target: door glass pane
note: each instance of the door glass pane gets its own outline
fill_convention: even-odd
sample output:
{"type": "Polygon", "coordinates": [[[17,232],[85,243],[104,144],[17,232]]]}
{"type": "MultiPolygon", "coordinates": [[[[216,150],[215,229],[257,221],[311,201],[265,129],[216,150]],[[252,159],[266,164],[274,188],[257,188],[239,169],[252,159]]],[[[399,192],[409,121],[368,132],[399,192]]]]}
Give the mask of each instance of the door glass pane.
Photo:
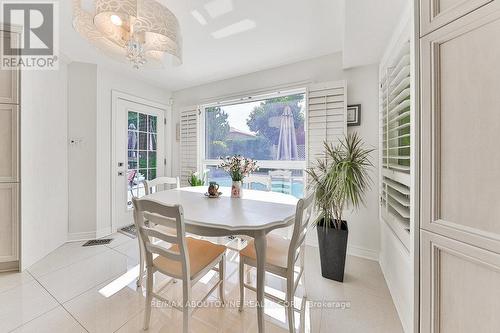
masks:
{"type": "Polygon", "coordinates": [[[139,160],[139,168],[147,168],[147,152],[145,151],[140,151],[138,152],[139,160]]]}
{"type": "Polygon", "coordinates": [[[148,152],[148,167],[151,168],[155,168],[156,166],[156,152],[154,151],[150,152],[148,152]]]}
{"type": "Polygon", "coordinates": [[[157,138],[156,134],[148,134],[148,150],[151,151],[156,151],[157,138]]]}
{"type": "Polygon", "coordinates": [[[128,112],[128,125],[130,130],[132,126],[133,131],[138,129],[138,114],[135,112],[128,112]]]}
{"type": "Polygon", "coordinates": [[[128,186],[127,203],[128,209],[132,208],[132,198],[144,196],[145,192],[142,180],[150,180],[156,178],[157,174],[157,116],[150,115],[134,112],[128,112],[128,142],[127,146],[128,148],[127,154],[128,158],[127,182],[128,186]]]}
{"type": "Polygon", "coordinates": [[[149,132],[152,133],[156,133],[157,123],[157,118],[158,117],[149,115],[148,118],[149,132]]]}
{"type": "Polygon", "coordinates": [[[147,140],[148,136],[147,133],[144,133],[140,132],[139,135],[139,149],[142,150],[147,150],[148,144],[147,145],[147,140]]]}
{"type": "Polygon", "coordinates": [[[138,139],[137,135],[138,135],[137,131],[131,131],[130,128],[134,126],[132,123],[130,126],[129,124],[128,139],[128,149],[131,150],[136,150],[137,148],[137,143],[138,139]]]}
{"type": "Polygon", "coordinates": [[[139,113],[139,131],[146,132],[147,132],[147,115],[145,114],[139,113]]]}

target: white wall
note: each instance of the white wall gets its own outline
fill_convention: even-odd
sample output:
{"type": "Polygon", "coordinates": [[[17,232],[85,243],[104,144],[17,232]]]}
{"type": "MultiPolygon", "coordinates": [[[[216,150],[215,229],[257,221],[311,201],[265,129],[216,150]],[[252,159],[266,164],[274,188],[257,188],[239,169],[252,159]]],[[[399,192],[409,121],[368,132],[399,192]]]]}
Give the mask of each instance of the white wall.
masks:
{"type": "Polygon", "coordinates": [[[69,146],[68,164],[69,168],[69,194],[68,198],[69,206],[69,232],[73,239],[85,238],[95,232],[96,208],[96,188],[89,185],[96,180],[96,161],[95,152],[97,143],[96,126],[97,122],[96,101],[96,94],[97,66],[92,64],[72,62],[68,67],[68,136],[70,140],[74,140],[78,142],[69,146]]]}
{"type": "MultiPolygon", "coordinates": [[[[184,107],[199,104],[207,101],[230,96],[242,95],[258,91],[260,92],[280,86],[300,85],[304,86],[309,82],[317,82],[341,80],[348,80],[348,104],[362,104],[361,126],[349,128],[360,133],[368,145],[378,149],[378,69],[377,65],[353,68],[346,70],[342,70],[342,53],[337,53],[321,57],[225,80],[174,92],[172,96],[174,100],[174,123],[179,122],[179,111],[184,107]]],[[[379,246],[378,195],[377,182],[378,150],[372,154],[372,159],[375,166],[373,174],[374,186],[367,194],[367,205],[354,214],[347,213],[350,225],[349,244],[350,253],[360,255],[374,259],[378,258],[379,246]]],[[[179,153],[179,143],[174,141],[173,175],[179,173],[178,157],[179,153]]],[[[315,242],[315,236],[311,233],[310,242],[315,242]]]]}
{"type": "Polygon", "coordinates": [[[68,195],[67,102],[67,65],[61,61],[59,71],[23,71],[21,84],[21,217],[22,269],[28,267],[65,242],[67,237],[68,195]]]}
{"type": "Polygon", "coordinates": [[[70,138],[82,140],[78,145],[72,145],[69,164],[75,168],[70,171],[69,181],[70,185],[70,201],[69,240],[93,238],[106,235],[113,232],[111,219],[112,173],[115,169],[112,165],[112,105],[111,92],[115,90],[167,105],[171,96],[170,92],[136,79],[106,69],[92,64],[75,62],[70,65],[70,73],[69,77],[70,93],[69,101],[70,109],[70,138]]]}

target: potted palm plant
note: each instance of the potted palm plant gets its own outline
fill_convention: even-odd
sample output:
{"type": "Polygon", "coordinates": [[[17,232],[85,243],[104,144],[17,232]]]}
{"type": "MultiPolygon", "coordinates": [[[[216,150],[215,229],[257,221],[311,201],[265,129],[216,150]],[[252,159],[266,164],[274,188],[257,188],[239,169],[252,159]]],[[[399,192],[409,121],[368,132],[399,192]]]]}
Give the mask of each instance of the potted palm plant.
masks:
{"type": "Polygon", "coordinates": [[[346,136],[336,145],[324,142],[325,157],[317,160],[316,165],[306,171],[310,178],[310,186],[315,190],[315,203],[319,213],[316,221],[322,274],[323,277],[343,282],[348,236],[348,224],[343,215],[344,211],[349,205],[356,210],[360,204],[364,204],[364,193],[370,188],[372,181],[368,170],[374,166],[368,157],[373,150],[365,148],[363,141],[357,133],[353,133],[346,136]]]}

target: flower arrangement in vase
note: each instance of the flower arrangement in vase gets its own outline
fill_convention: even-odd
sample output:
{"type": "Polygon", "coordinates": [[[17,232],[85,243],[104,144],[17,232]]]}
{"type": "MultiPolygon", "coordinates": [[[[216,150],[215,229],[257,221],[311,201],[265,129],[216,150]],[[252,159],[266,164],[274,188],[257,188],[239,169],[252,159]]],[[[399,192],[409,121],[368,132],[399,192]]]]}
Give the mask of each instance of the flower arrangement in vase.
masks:
{"type": "Polygon", "coordinates": [[[240,155],[235,155],[233,156],[221,157],[222,163],[217,167],[224,169],[230,176],[232,180],[231,197],[235,198],[239,198],[242,196],[243,180],[246,176],[250,175],[254,171],[258,170],[257,161],[244,157],[240,155]]]}

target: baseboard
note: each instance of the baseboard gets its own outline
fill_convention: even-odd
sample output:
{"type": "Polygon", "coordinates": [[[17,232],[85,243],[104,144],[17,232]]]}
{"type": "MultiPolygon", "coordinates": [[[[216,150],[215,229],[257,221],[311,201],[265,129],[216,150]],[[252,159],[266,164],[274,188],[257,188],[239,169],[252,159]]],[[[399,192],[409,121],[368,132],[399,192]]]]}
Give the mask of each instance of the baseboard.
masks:
{"type": "Polygon", "coordinates": [[[67,243],[68,242],[70,242],[83,241],[105,237],[117,232],[117,229],[110,226],[111,227],[106,227],[98,230],[96,231],[88,232],[72,233],[68,233],[67,243]]]}
{"type": "Polygon", "coordinates": [[[350,255],[363,258],[366,259],[375,261],[379,261],[379,255],[378,251],[361,247],[348,245],[347,249],[347,253],[350,255]]]}
{"type": "Polygon", "coordinates": [[[15,271],[19,271],[19,261],[11,261],[13,262],[8,262],[0,263],[0,272],[6,272],[15,271]]]}
{"type": "MultiPolygon", "coordinates": [[[[347,250],[347,254],[349,255],[358,257],[370,260],[377,261],[379,260],[379,252],[374,250],[362,247],[350,245],[348,245],[347,250]]],[[[319,244],[318,246],[317,238],[315,234],[311,233],[311,235],[308,234],[306,237],[306,245],[318,248],[319,244]]]]}
{"type": "Polygon", "coordinates": [[[410,325],[407,320],[406,315],[401,311],[406,305],[401,303],[403,303],[395,285],[387,271],[388,269],[384,260],[380,258],[379,262],[383,276],[384,276],[385,281],[390,293],[400,321],[403,328],[404,332],[412,332],[408,329],[410,325]]]}
{"type": "Polygon", "coordinates": [[[80,241],[92,239],[95,239],[97,235],[96,236],[96,232],[79,232],[77,233],[68,233],[68,237],[67,241],[70,242],[80,241]]]}
{"type": "Polygon", "coordinates": [[[101,238],[109,235],[117,231],[113,231],[112,227],[111,226],[109,227],[103,228],[97,231],[96,234],[96,238],[101,238]]]}

